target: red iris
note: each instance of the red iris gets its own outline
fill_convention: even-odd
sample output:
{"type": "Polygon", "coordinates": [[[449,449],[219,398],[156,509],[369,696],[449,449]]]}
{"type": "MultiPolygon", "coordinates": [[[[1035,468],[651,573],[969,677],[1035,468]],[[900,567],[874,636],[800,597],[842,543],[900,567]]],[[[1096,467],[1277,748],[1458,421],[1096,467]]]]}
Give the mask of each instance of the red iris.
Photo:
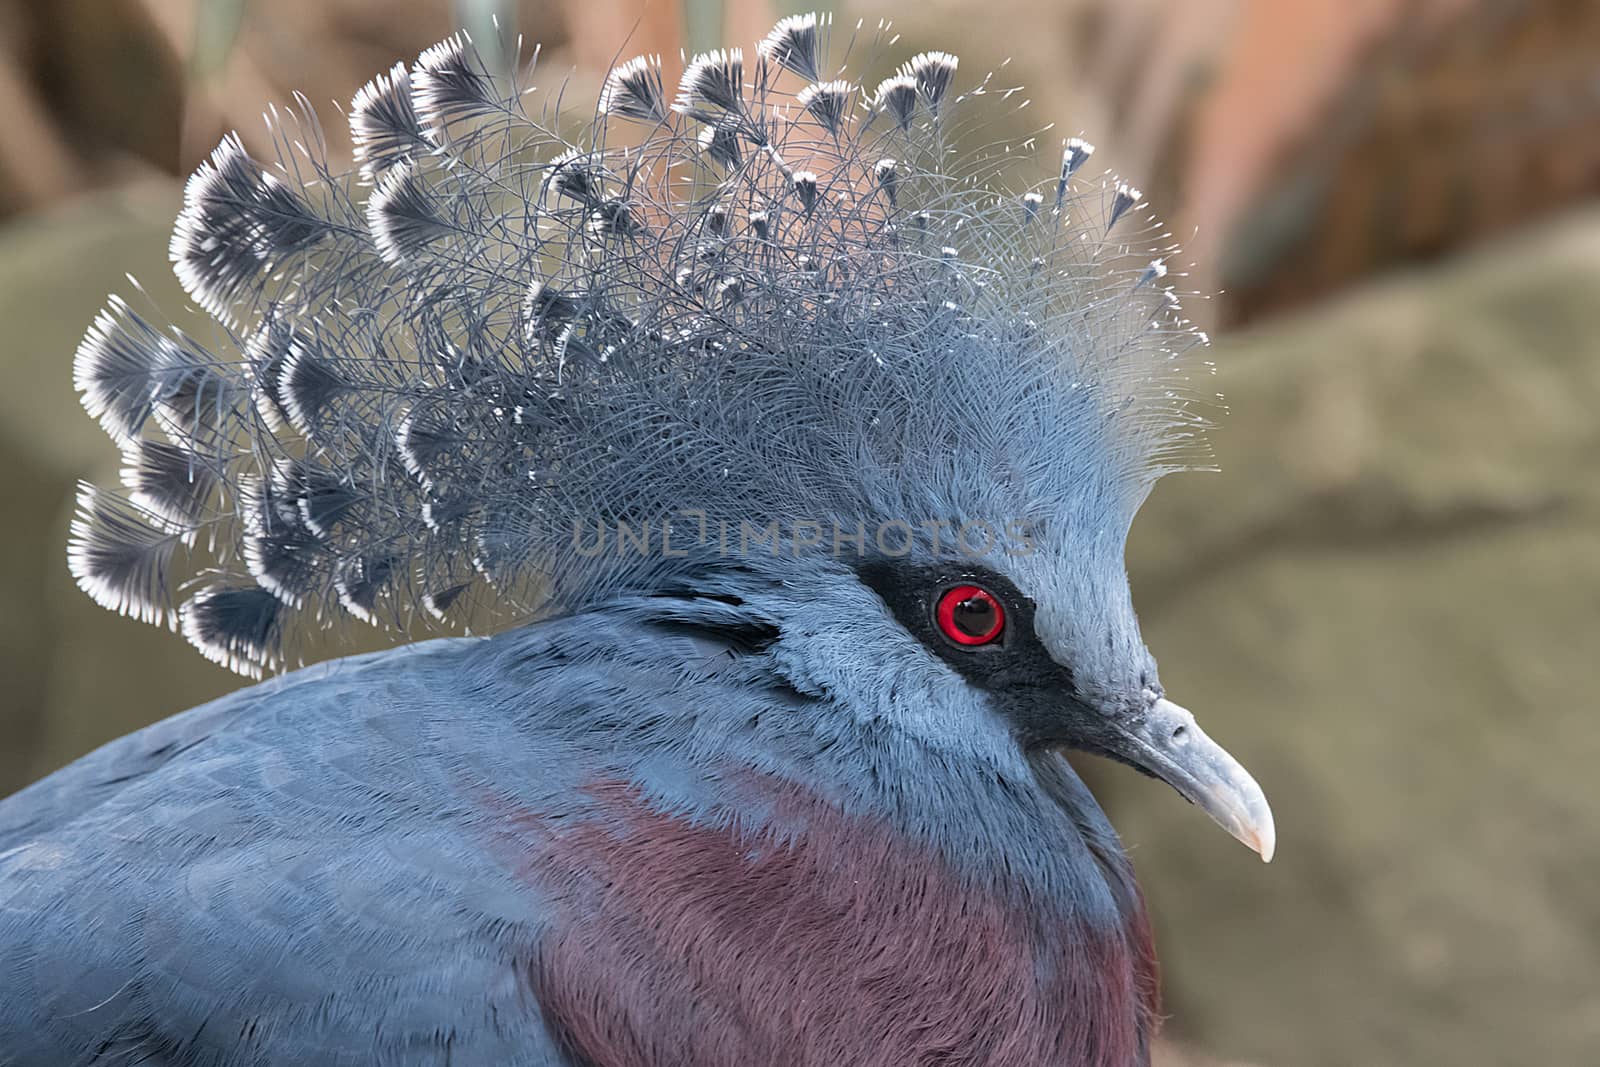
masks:
{"type": "Polygon", "coordinates": [[[1004,610],[998,599],[988,591],[975,585],[960,585],[942,592],[936,606],[935,615],[940,631],[950,640],[964,646],[978,646],[993,642],[1003,632],[1005,621],[1004,610]]]}

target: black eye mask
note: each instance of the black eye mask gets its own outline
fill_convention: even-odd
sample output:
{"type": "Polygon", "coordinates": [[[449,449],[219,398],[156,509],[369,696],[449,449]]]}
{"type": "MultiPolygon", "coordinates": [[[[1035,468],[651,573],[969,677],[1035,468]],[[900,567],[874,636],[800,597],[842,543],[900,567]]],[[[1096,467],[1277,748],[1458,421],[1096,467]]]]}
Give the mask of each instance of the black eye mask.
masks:
{"type": "MultiPolygon", "coordinates": [[[[878,594],[901,625],[970,684],[994,695],[998,709],[1010,719],[1022,740],[1040,743],[1064,743],[1063,725],[1078,716],[1062,713],[1077,704],[1071,669],[1053,659],[1035,633],[1036,606],[1007,578],[989,568],[962,560],[942,564],[883,558],[864,561],[856,570],[862,582],[878,594]],[[999,632],[986,641],[968,643],[952,638],[940,624],[940,602],[951,608],[945,596],[964,587],[977,587],[1002,615],[999,632]]],[[[959,628],[964,621],[975,624],[984,607],[973,604],[966,620],[952,619],[959,628]]]]}

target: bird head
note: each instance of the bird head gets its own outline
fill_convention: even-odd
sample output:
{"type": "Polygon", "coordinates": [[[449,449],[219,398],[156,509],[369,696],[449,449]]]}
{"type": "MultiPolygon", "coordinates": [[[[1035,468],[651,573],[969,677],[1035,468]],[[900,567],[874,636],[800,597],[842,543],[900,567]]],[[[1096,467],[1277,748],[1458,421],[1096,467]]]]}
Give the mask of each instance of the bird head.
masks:
{"type": "MultiPolygon", "coordinates": [[[[765,498],[759,515],[782,514],[771,543],[738,539],[736,568],[704,561],[722,593],[764,604],[801,672],[871,714],[928,738],[970,746],[998,731],[1022,751],[1076,750],[1123,762],[1168,784],[1267,861],[1272,858],[1276,836],[1270,807],[1253,777],[1164,691],[1154,658],[1142,639],[1124,563],[1125,540],[1133,517],[1164,467],[1149,460],[1163,434],[1193,429],[1179,411],[1161,409],[1138,382],[1117,384],[1109,354],[1078,350],[1068,359],[1027,348],[1039,335],[1009,336],[1005,324],[1021,297],[995,297],[994,319],[966,318],[937,327],[906,321],[923,310],[900,306],[892,330],[907,346],[897,393],[874,404],[870,432],[845,419],[828,383],[818,379],[806,392],[816,406],[806,442],[821,453],[853,451],[852,463],[811,460],[800,470],[812,493],[798,500],[828,502],[815,511],[765,498]],[[911,349],[928,345],[948,359],[928,365],[911,349]]],[[[724,529],[748,530],[758,522],[744,493],[709,508],[724,529]]],[[[891,344],[882,336],[852,345],[887,362],[891,344]]],[[[1007,255],[988,257],[994,289],[1004,289],[1007,255]]]]}
{"type": "Polygon", "coordinates": [[[957,688],[999,721],[1023,749],[1077,750],[1117,760],[1165,782],[1268,862],[1276,846],[1273,818],[1263,792],[1246,769],[1199,727],[1192,713],[1166,697],[1152,656],[1142,642],[1119,559],[1065,558],[1047,548],[1025,557],[1000,560],[954,559],[873,559],[858,567],[859,580],[881,598],[893,620],[915,643],[881,642],[890,652],[940,666],[923,676],[928,689],[957,688]]]}
{"type": "MultiPolygon", "coordinates": [[[[534,94],[531,66],[505,81],[458,35],[372,81],[348,111],[358,166],[339,173],[324,159],[313,115],[272,112],[281,159],[259,162],[231,135],[190,180],[170,250],[176,271],[231,359],[112,300],[78,350],[76,385],[128,458],[120,491],[83,487],[68,560],[84,589],[106,606],[177,627],[211,659],[252,674],[293,663],[302,622],[322,630],[348,617],[411,637],[432,618],[477,630],[680,589],[761,606],[785,656],[843,696],[930,735],[958,729],[963,714],[1004,725],[1008,744],[1107,754],[1163,779],[1267,858],[1273,822],[1258,786],[1163,690],[1138,630],[1122,558],[1129,523],[1159,476],[1192,464],[1205,422],[1203,338],[1183,315],[1170,244],[1131,185],[1089,170],[1090,144],[1038,135],[1002,149],[971,147],[1017,92],[980,77],[962,89],[956,56],[924,52],[870,90],[828,67],[826,18],[785,18],[747,59],[737,48],[695,56],[669,99],[657,56],[630,60],[611,71],[586,124],[567,130],[555,96],[534,94]],[[1044,181],[1017,177],[1043,155],[1044,181]]],[[[897,40],[885,25],[867,52],[887,52],[897,40]]]]}

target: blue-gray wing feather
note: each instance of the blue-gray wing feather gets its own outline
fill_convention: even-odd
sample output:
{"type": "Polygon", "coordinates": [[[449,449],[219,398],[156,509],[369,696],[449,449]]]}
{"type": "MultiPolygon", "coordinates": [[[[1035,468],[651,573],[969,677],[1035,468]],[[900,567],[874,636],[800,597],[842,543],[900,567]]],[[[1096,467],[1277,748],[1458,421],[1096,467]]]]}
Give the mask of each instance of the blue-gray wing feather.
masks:
{"type": "MultiPolygon", "coordinates": [[[[540,895],[492,848],[476,770],[463,753],[513,749],[509,719],[454,709],[473,650],[463,642],[435,642],[304,671],[217,701],[115,742],[0,804],[0,1062],[7,1065],[265,1063],[558,1063],[523,978],[542,923],[540,895]]],[[[552,758],[549,787],[559,788],[561,760],[552,758]]]]}

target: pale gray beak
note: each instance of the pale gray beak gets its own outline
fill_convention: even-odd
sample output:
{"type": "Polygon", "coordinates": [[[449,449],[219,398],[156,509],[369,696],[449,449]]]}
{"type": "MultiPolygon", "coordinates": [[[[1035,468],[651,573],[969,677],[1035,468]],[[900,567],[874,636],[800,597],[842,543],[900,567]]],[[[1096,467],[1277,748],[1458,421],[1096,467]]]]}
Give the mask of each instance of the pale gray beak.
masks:
{"type": "Polygon", "coordinates": [[[1154,701],[1137,727],[1122,732],[1120,739],[1128,746],[1121,754],[1170,785],[1241,842],[1258,853],[1264,861],[1271,862],[1275,847],[1275,830],[1272,812],[1261,788],[1243,766],[1199,728],[1192,712],[1164,698],[1154,701]]]}

